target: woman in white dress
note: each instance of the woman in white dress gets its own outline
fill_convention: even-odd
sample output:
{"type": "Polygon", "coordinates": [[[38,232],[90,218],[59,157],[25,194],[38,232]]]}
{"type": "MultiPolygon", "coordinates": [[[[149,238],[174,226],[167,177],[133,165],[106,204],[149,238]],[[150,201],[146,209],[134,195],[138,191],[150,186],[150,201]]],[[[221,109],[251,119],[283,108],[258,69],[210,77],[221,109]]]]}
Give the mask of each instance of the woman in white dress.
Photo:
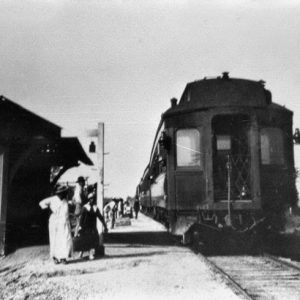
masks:
{"type": "Polygon", "coordinates": [[[73,248],[71,231],[69,219],[69,212],[68,203],[66,198],[68,191],[67,187],[62,186],[57,189],[56,195],[42,200],[39,204],[42,209],[50,208],[52,213],[49,219],[49,234],[50,252],[50,256],[54,261],[56,263],[67,263],[67,258],[72,255],[72,248],[73,248]]]}

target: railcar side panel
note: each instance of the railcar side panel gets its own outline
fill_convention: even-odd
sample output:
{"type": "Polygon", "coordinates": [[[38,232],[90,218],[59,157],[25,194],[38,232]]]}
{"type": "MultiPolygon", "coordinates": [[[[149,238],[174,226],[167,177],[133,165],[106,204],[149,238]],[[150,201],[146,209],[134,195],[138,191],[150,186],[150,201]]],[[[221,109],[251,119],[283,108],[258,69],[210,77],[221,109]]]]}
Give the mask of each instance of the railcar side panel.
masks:
{"type": "Polygon", "coordinates": [[[154,183],[152,183],[150,188],[151,192],[151,196],[152,206],[166,208],[166,193],[165,189],[166,173],[161,173],[154,181],[154,183]]]}
{"type": "Polygon", "coordinates": [[[204,188],[203,172],[187,172],[181,171],[175,173],[175,179],[176,207],[179,210],[197,210],[204,198],[204,191],[203,186],[204,188]]]}

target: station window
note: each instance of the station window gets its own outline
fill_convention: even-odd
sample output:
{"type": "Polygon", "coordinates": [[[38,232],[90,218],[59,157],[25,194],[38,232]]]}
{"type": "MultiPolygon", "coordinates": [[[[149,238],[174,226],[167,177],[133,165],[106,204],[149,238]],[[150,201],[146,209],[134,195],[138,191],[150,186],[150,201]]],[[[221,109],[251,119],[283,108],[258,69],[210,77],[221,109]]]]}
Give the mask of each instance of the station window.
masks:
{"type": "Polygon", "coordinates": [[[177,131],[176,136],[177,163],[177,166],[182,167],[195,167],[200,166],[200,134],[198,130],[196,129],[182,129],[177,131]]]}
{"type": "Polygon", "coordinates": [[[280,165],[284,164],[283,138],[283,135],[281,130],[277,128],[263,128],[261,131],[260,137],[261,147],[261,161],[263,165],[280,165]]]}

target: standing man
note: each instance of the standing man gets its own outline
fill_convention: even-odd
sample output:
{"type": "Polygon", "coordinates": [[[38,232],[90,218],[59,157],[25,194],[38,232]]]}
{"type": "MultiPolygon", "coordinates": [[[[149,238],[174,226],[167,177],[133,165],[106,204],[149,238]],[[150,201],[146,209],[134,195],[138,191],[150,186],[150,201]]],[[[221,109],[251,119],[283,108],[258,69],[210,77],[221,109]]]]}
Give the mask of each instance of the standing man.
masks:
{"type": "Polygon", "coordinates": [[[140,209],[140,206],[139,201],[136,197],[134,204],[135,218],[136,220],[138,217],[138,213],[140,209]]]}
{"type": "Polygon", "coordinates": [[[117,210],[118,214],[118,218],[121,218],[123,215],[122,207],[123,205],[121,197],[120,199],[119,197],[117,205],[118,209],[117,210]]]}
{"type": "Polygon", "coordinates": [[[75,236],[77,236],[78,232],[80,219],[82,208],[82,207],[85,203],[85,197],[86,199],[84,187],[85,187],[85,181],[84,177],[80,176],[79,176],[76,182],[76,184],[74,192],[73,201],[75,205],[75,208],[74,215],[76,219],[75,236]]]}
{"type": "Polygon", "coordinates": [[[114,202],[114,198],[113,200],[108,203],[108,204],[110,208],[109,214],[109,218],[111,223],[110,228],[113,229],[115,225],[116,216],[117,212],[117,205],[115,201],[114,202]]]}

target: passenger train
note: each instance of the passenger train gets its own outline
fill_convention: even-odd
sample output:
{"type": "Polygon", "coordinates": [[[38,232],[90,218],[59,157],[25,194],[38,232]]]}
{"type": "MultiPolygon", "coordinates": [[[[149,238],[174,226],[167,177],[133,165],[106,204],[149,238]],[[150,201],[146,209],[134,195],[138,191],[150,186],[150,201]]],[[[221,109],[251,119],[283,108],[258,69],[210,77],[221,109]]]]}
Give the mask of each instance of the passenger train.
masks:
{"type": "Polygon", "coordinates": [[[265,88],[265,82],[234,78],[230,78],[228,73],[224,72],[222,76],[195,81],[187,84],[179,102],[175,98],[171,99],[171,107],[162,114],[151,152],[150,160],[137,187],[137,197],[140,201],[142,210],[165,224],[172,234],[183,236],[193,228],[196,233],[206,232],[210,236],[216,232],[221,233],[225,231],[240,233],[253,232],[259,228],[279,230],[283,224],[283,215],[285,210],[296,203],[297,199],[293,150],[293,112],[283,106],[272,102],[271,92],[265,88]]]}

